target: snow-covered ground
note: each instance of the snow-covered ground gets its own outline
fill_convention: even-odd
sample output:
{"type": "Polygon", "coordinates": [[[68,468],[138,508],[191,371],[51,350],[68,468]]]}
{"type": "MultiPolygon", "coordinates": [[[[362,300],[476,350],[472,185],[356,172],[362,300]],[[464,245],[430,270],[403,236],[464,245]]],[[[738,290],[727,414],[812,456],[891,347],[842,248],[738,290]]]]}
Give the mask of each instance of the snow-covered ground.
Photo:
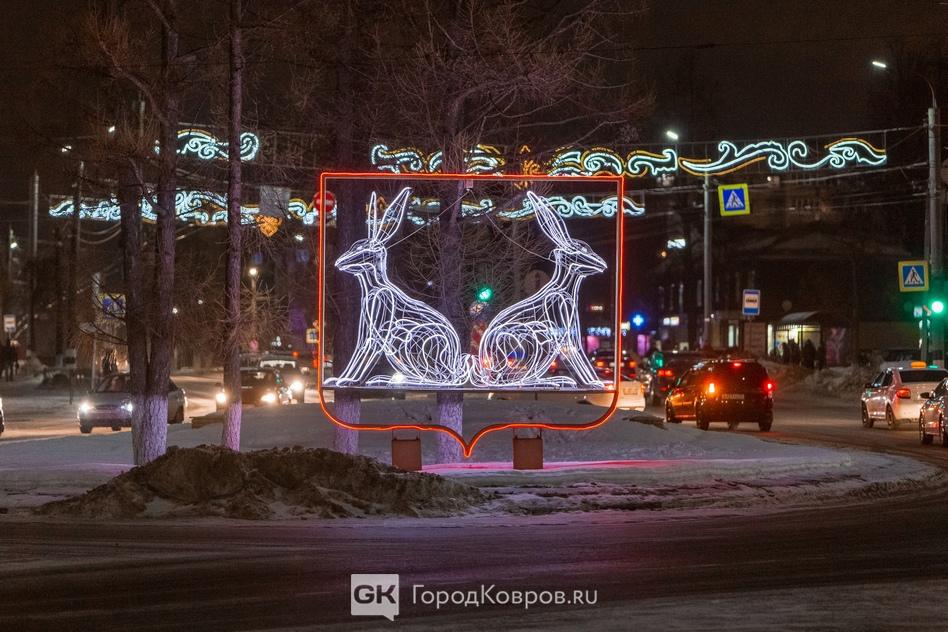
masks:
{"type": "MultiPolygon", "coordinates": [[[[499,493],[491,508],[508,512],[538,514],[567,510],[717,507],[743,507],[760,504],[796,504],[827,500],[845,500],[922,489],[944,483],[941,470],[903,457],[780,443],[744,433],[698,431],[693,425],[654,425],[655,420],[634,412],[632,416],[652,423],[629,420],[622,412],[609,423],[588,432],[544,431],[545,470],[520,472],[510,470],[512,444],[510,431],[489,434],[478,444],[471,459],[452,465],[433,464],[438,442],[429,432],[422,435],[425,469],[499,493]]],[[[99,430],[88,435],[0,443],[0,507],[26,507],[82,492],[131,467],[130,433],[99,430]]],[[[242,432],[243,451],[283,446],[332,447],[333,429],[315,403],[272,409],[247,409],[242,432]]],[[[551,402],[503,402],[467,398],[465,434],[498,420],[522,419],[580,422],[594,420],[603,410],[592,406],[551,402]]],[[[428,417],[432,402],[421,400],[369,400],[362,403],[364,422],[395,422],[428,417]]],[[[218,423],[195,429],[189,424],[169,427],[169,444],[184,447],[219,443],[221,428],[218,423]]],[[[359,452],[386,462],[390,462],[390,432],[362,432],[359,452]]]]}

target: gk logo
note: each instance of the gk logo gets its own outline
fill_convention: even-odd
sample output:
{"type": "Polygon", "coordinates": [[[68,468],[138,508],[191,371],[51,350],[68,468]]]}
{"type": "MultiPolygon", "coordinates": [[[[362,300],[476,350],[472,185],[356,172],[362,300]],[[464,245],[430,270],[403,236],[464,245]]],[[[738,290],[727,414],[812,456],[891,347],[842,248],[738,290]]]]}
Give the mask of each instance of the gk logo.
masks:
{"type": "Polygon", "coordinates": [[[356,616],[382,616],[392,621],[399,613],[399,574],[351,574],[351,615],[356,616]]]}

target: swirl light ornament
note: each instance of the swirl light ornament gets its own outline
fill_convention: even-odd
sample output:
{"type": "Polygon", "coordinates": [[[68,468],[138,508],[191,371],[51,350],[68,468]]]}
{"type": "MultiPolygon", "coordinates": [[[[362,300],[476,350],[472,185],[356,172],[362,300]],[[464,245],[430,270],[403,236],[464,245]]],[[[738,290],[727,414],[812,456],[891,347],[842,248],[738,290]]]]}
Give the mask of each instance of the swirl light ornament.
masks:
{"type": "MultiPolygon", "coordinates": [[[[192,224],[208,226],[227,224],[227,195],[209,191],[186,190],[175,193],[176,220],[192,224]]],[[[80,211],[82,219],[115,222],[121,219],[121,211],[118,200],[110,198],[88,202],[83,200],[80,211]]],[[[299,220],[305,225],[313,225],[318,219],[315,209],[305,200],[292,197],[286,210],[289,217],[299,220]]],[[[60,199],[51,205],[48,212],[51,217],[60,218],[72,216],[74,209],[74,203],[72,197],[60,199]]],[[[241,205],[242,225],[254,225],[259,214],[259,204],[241,205]]],[[[143,220],[153,222],[157,219],[154,208],[149,198],[143,198],[140,204],[143,220]]],[[[334,217],[334,213],[330,213],[330,217],[334,217]]]]}
{"type": "MultiPolygon", "coordinates": [[[[228,141],[217,137],[208,130],[190,128],[180,130],[177,134],[178,145],[177,154],[184,156],[190,156],[202,160],[228,160],[228,141]]],[[[241,161],[252,161],[258,154],[261,146],[260,139],[256,134],[249,132],[243,132],[240,136],[240,155],[241,161]]],[[[155,153],[160,150],[159,144],[156,140],[155,147],[155,153]]]]}
{"type": "MultiPolygon", "coordinates": [[[[557,150],[545,164],[536,165],[537,171],[551,175],[622,175],[632,178],[672,174],[682,171],[695,175],[723,175],[765,160],[769,168],[775,171],[798,170],[839,169],[853,166],[876,167],[886,163],[886,151],[861,138],[845,137],[823,145],[823,155],[816,155],[804,140],[779,141],[769,140],[739,145],[731,140],[717,143],[718,156],[711,158],[682,157],[675,148],[665,148],[658,152],[636,149],[624,155],[613,149],[598,147],[586,149],[564,147],[557,150]]],[[[427,154],[416,147],[391,148],[380,143],[370,151],[370,162],[379,170],[394,173],[435,173],[441,170],[440,153],[427,154]]],[[[506,164],[503,150],[491,145],[478,145],[469,155],[467,171],[471,173],[500,172],[506,164]]]]}
{"type": "Polygon", "coordinates": [[[765,141],[746,145],[740,148],[730,141],[723,141],[718,144],[719,155],[716,159],[704,160],[680,158],[679,162],[682,169],[694,175],[722,175],[744,168],[751,164],[765,160],[770,169],[776,171],[785,171],[792,168],[804,170],[813,170],[825,168],[839,169],[851,165],[880,166],[886,162],[886,153],[864,140],[856,138],[844,138],[823,146],[827,153],[814,159],[809,158],[809,148],[803,141],[797,140],[784,144],[774,141],[765,141]]]}
{"type": "Polygon", "coordinates": [[[336,267],[357,277],[362,295],[356,347],[350,361],[340,375],[325,381],[326,386],[340,388],[361,386],[424,387],[443,387],[460,386],[468,381],[472,364],[469,354],[462,354],[459,337],[446,317],[428,305],[410,297],[389,280],[387,266],[387,243],[395,234],[405,214],[410,188],[402,189],[389,206],[379,215],[377,194],[373,192],[370,199],[367,238],[357,241],[335,261],[336,267]],[[395,371],[394,375],[368,375],[383,355],[395,371]]]}

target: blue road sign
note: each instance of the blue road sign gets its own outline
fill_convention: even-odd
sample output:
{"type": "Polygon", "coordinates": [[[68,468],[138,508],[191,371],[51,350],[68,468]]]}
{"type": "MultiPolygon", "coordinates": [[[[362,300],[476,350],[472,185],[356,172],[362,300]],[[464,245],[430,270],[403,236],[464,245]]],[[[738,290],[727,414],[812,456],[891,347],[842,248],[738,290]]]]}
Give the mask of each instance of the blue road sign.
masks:
{"type": "Polygon", "coordinates": [[[746,183],[738,184],[720,185],[718,188],[718,194],[720,209],[721,216],[745,215],[750,214],[750,204],[748,186],[746,183]]]}
{"type": "Polygon", "coordinates": [[[761,290],[754,289],[743,289],[742,314],[745,316],[757,316],[760,314],[761,290]]]}
{"type": "Polygon", "coordinates": [[[928,265],[927,261],[921,260],[909,260],[898,262],[900,292],[923,292],[929,290],[929,284],[928,265]]]}

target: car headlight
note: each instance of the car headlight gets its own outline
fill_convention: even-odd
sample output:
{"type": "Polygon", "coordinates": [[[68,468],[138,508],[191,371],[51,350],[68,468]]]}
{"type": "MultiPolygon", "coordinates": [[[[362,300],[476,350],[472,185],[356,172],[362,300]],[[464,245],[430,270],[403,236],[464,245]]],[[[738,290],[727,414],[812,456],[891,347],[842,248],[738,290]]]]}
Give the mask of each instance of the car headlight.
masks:
{"type": "Polygon", "coordinates": [[[260,401],[266,404],[271,404],[275,403],[277,399],[276,394],[272,392],[268,392],[263,395],[260,399],[260,401]]]}
{"type": "Polygon", "coordinates": [[[122,409],[126,411],[127,413],[131,414],[134,410],[134,406],[132,402],[131,401],[127,401],[122,404],[122,409]]]}
{"type": "Polygon", "coordinates": [[[290,386],[291,390],[298,393],[304,391],[304,386],[302,382],[298,380],[292,382],[290,386]]]}
{"type": "Polygon", "coordinates": [[[85,414],[91,411],[92,407],[91,403],[87,401],[84,401],[79,404],[78,411],[81,414],[85,414]]]}
{"type": "Polygon", "coordinates": [[[215,398],[217,404],[223,405],[227,403],[227,396],[225,392],[221,391],[221,392],[216,393],[215,398]]]}

